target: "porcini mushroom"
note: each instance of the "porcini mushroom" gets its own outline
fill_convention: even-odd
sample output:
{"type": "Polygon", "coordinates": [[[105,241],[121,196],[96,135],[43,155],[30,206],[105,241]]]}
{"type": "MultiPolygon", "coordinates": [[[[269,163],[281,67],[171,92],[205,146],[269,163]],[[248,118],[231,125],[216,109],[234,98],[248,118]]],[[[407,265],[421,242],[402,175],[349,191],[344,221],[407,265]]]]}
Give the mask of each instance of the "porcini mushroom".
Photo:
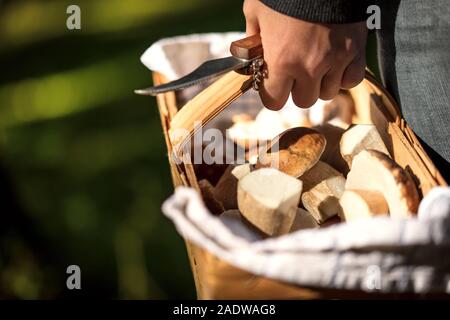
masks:
{"type": "Polygon", "coordinates": [[[374,150],[362,151],[353,158],[352,167],[348,175],[345,188],[347,189],[376,191],[381,193],[388,204],[390,216],[395,218],[406,217],[416,213],[419,205],[419,195],[415,184],[411,176],[396,163],[384,153],[374,150]]]}
{"type": "Polygon", "coordinates": [[[345,179],[343,175],[324,162],[319,161],[315,166],[303,174],[300,179],[303,183],[303,192],[301,196],[301,200],[303,205],[312,215],[316,220],[320,224],[332,217],[340,213],[339,199],[345,190],[345,179]]]}
{"type": "Polygon", "coordinates": [[[217,184],[214,189],[214,194],[215,198],[219,200],[223,205],[226,210],[236,209],[238,208],[237,199],[237,191],[238,181],[241,179],[251,171],[251,164],[244,164],[242,165],[230,165],[219,180],[217,184]]]}
{"type": "Polygon", "coordinates": [[[346,190],[343,194],[339,201],[341,208],[341,218],[345,221],[350,221],[359,219],[372,217],[378,215],[389,215],[389,207],[381,192],[366,190],[346,190]]]}
{"type": "Polygon", "coordinates": [[[307,211],[301,208],[298,208],[290,232],[294,232],[299,230],[315,228],[319,228],[318,224],[311,214],[307,211]]]}
{"type": "Polygon", "coordinates": [[[375,125],[369,124],[358,124],[350,127],[342,136],[340,143],[340,151],[342,156],[347,163],[350,169],[351,168],[353,159],[357,154],[363,150],[377,150],[387,155],[390,155],[375,125]]]}
{"type": "Polygon", "coordinates": [[[203,179],[198,182],[198,184],[201,192],[202,198],[206,206],[209,210],[213,214],[217,215],[225,211],[223,204],[214,196],[214,188],[208,180],[204,179],[203,179]]]}
{"type": "Polygon", "coordinates": [[[297,178],[316,164],[319,160],[326,146],[326,140],[324,136],[318,132],[309,128],[297,127],[285,131],[272,140],[266,151],[259,156],[255,166],[257,169],[267,167],[273,167],[289,175],[297,178]]]}
{"type": "Polygon", "coordinates": [[[302,182],[280,171],[270,168],[263,168],[252,172],[248,174],[238,182],[238,204],[239,210],[245,218],[261,231],[270,236],[275,236],[288,233],[293,223],[298,206],[302,189],[302,182]]]}

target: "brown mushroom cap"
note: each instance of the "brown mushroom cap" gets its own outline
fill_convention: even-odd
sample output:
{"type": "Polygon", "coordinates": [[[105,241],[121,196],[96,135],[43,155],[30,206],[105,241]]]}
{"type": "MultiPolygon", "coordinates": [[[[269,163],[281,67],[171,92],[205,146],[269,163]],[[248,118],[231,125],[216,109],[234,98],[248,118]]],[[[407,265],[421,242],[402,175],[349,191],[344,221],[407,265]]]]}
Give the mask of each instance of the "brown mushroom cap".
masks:
{"type": "Polygon", "coordinates": [[[266,151],[260,155],[256,164],[256,169],[267,167],[274,167],[287,174],[294,177],[299,177],[305,172],[314,166],[319,160],[325,149],[326,141],[324,135],[310,128],[296,127],[285,131],[272,140],[266,151]]]}
{"type": "Polygon", "coordinates": [[[226,210],[236,209],[238,208],[237,199],[237,187],[239,179],[240,179],[251,171],[251,164],[244,164],[242,165],[230,165],[219,180],[217,184],[214,189],[214,194],[215,198],[221,202],[226,210]]]}

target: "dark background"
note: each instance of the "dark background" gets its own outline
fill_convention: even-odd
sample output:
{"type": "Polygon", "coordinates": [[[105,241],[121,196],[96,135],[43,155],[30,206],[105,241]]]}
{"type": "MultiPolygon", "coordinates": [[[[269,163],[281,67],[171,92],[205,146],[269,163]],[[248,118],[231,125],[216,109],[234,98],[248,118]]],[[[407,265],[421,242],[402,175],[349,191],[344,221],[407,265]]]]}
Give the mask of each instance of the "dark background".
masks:
{"type": "MultiPolygon", "coordinates": [[[[195,290],[183,242],[171,223],[161,215],[160,204],[173,192],[164,142],[154,98],[134,96],[133,90],[151,84],[151,74],[139,61],[140,56],[155,40],[175,35],[206,32],[243,31],[245,26],[240,0],[81,0],[77,1],[53,0],[0,0],[0,298],[34,298],[89,297],[140,299],[195,298],[195,290]],[[72,264],[80,265],[82,273],[82,291],[75,292],[66,289],[66,267],[72,264]],[[82,30],[69,31],[66,27],[66,7],[74,3],[81,7],[82,30]]],[[[369,64],[375,68],[374,39],[369,44],[369,64]]]]}

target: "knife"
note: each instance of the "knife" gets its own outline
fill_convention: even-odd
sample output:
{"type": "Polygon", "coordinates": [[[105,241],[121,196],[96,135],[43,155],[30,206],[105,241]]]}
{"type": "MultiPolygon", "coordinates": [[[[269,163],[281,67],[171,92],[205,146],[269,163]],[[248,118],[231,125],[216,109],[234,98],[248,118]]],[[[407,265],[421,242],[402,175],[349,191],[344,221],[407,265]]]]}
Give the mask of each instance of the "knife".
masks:
{"type": "Polygon", "coordinates": [[[257,60],[262,58],[263,52],[260,35],[258,34],[243,39],[232,42],[230,48],[231,56],[225,58],[210,60],[205,62],[192,72],[184,77],[168,83],[144,89],[140,89],[133,91],[137,94],[142,95],[153,96],[170,91],[180,90],[212,79],[233,70],[245,74],[251,74],[252,70],[252,63],[257,60]]]}

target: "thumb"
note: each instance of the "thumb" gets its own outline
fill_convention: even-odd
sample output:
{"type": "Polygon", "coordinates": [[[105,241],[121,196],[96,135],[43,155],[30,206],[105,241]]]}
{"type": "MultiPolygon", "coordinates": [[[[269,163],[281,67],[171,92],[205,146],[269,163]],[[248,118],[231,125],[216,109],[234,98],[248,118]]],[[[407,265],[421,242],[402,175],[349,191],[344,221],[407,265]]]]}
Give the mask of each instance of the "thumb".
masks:
{"type": "Polygon", "coordinates": [[[255,16],[251,18],[246,18],[246,35],[249,36],[250,36],[261,33],[260,32],[260,30],[258,22],[255,16]]]}
{"type": "Polygon", "coordinates": [[[257,16],[255,13],[255,4],[251,1],[247,0],[244,2],[243,11],[245,16],[246,22],[246,32],[247,36],[255,35],[256,34],[260,33],[260,30],[258,21],[257,16]]]}

